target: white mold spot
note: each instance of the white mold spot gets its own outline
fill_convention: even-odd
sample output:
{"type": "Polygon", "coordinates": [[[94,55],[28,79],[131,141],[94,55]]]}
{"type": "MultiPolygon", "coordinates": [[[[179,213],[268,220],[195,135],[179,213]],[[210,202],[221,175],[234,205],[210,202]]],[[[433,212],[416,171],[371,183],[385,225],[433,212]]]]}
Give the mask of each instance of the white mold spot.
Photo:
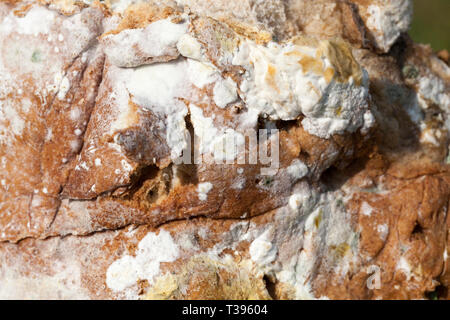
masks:
{"type": "Polygon", "coordinates": [[[198,184],[197,190],[199,199],[202,201],[206,201],[208,192],[213,188],[213,185],[209,182],[206,182],[198,184]]]}
{"type": "Polygon", "coordinates": [[[220,130],[214,126],[213,119],[209,117],[205,117],[203,114],[203,110],[194,104],[190,104],[190,109],[191,119],[195,133],[198,138],[198,145],[200,154],[204,154],[209,153],[213,154],[216,161],[232,161],[236,158],[240,151],[240,147],[244,145],[245,139],[244,135],[230,128],[221,128],[220,130]]]}
{"type": "Polygon", "coordinates": [[[189,79],[193,85],[194,85],[198,88],[202,88],[206,85],[211,83],[219,79],[220,75],[218,71],[211,65],[196,61],[197,60],[188,59],[188,73],[189,79]]]}
{"type": "Polygon", "coordinates": [[[109,288],[114,291],[119,292],[131,287],[136,284],[139,279],[146,279],[151,285],[153,282],[153,278],[160,274],[160,263],[165,262],[173,262],[179,257],[179,249],[168,231],[161,230],[158,235],[152,232],[148,233],[140,242],[135,257],[127,255],[111,264],[106,273],[106,283],[109,288]]]}
{"type": "Polygon", "coordinates": [[[192,59],[201,61],[203,57],[202,56],[202,49],[201,45],[195,38],[188,34],[184,34],[179,39],[177,44],[177,48],[181,55],[192,59]]]}

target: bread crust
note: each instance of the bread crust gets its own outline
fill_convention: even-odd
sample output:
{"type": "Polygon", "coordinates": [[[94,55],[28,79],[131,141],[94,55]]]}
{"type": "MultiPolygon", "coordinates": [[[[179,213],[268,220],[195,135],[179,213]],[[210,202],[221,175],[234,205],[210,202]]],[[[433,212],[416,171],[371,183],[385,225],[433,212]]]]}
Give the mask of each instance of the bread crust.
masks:
{"type": "Polygon", "coordinates": [[[450,69],[429,47],[413,43],[405,33],[410,22],[410,1],[266,1],[260,6],[258,1],[151,1],[124,6],[121,1],[0,1],[0,262],[0,298],[165,299],[420,299],[440,287],[440,298],[448,298],[449,272],[448,268],[450,175],[449,170],[450,69]],[[273,175],[262,174],[268,163],[236,163],[257,154],[262,145],[270,149],[278,145],[278,165],[273,175]],[[250,145],[245,133],[276,129],[277,134],[250,145]],[[223,149],[222,141],[243,141],[244,150],[223,149]],[[378,288],[368,284],[375,275],[380,278],[378,288]],[[195,153],[202,155],[202,163],[193,163],[195,153]],[[398,17],[385,14],[395,6],[398,17]],[[314,18],[309,12],[320,12],[321,19],[314,18]]]}

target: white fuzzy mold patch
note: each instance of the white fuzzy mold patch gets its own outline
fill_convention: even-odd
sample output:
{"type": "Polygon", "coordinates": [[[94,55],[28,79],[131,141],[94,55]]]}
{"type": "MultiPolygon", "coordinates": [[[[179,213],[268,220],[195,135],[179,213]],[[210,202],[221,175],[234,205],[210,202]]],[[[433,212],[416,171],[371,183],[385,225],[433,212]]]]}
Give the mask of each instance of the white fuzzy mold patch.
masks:
{"type": "Polygon", "coordinates": [[[312,134],[325,138],[333,134],[348,131],[352,132],[364,125],[364,114],[368,109],[368,74],[358,66],[351,55],[350,50],[341,43],[325,41],[318,42],[313,45],[299,45],[292,42],[281,44],[270,42],[265,46],[257,44],[252,41],[244,40],[237,50],[233,59],[233,64],[242,66],[247,70],[244,74],[244,78],[239,87],[241,96],[249,108],[257,110],[261,114],[275,120],[292,120],[302,115],[307,116],[302,122],[305,129],[312,134]],[[344,70],[351,65],[352,69],[344,70]]]}
{"type": "Polygon", "coordinates": [[[87,290],[83,288],[82,284],[80,268],[78,264],[73,262],[69,263],[63,263],[56,261],[51,266],[52,275],[40,273],[35,274],[31,272],[21,273],[18,268],[13,266],[0,268],[1,281],[0,290],[0,299],[21,299],[32,300],[59,299],[84,300],[90,298],[87,290]]]}
{"type": "Polygon", "coordinates": [[[166,230],[161,230],[158,235],[150,231],[139,243],[135,256],[126,255],[121,258],[110,265],[106,274],[106,283],[109,288],[116,292],[123,291],[136,285],[138,280],[147,280],[151,285],[153,282],[153,277],[160,275],[160,263],[165,262],[174,262],[178,257],[179,253],[179,249],[170,234],[166,230]]]}
{"type": "Polygon", "coordinates": [[[202,201],[206,201],[208,192],[213,188],[213,185],[209,182],[203,182],[205,183],[200,183],[197,188],[198,194],[199,199],[202,201]]]}
{"type": "Polygon", "coordinates": [[[401,33],[405,32],[409,29],[412,19],[412,2],[409,0],[385,0],[383,1],[379,1],[367,7],[366,27],[370,30],[376,41],[377,47],[384,52],[388,52],[391,47],[400,35],[401,33]]]}
{"type": "MultiPolygon", "coordinates": [[[[143,0],[109,0],[109,5],[113,12],[119,13],[123,13],[130,5],[138,3],[143,2],[143,0]]],[[[85,0],[83,1],[87,1],[91,2],[91,0],[85,0]]]]}
{"type": "Polygon", "coordinates": [[[361,206],[361,213],[366,216],[371,216],[372,212],[373,212],[373,208],[366,202],[363,202],[361,206]]]}
{"type": "Polygon", "coordinates": [[[174,58],[178,57],[178,51],[176,47],[179,40],[186,32],[188,23],[187,21],[178,24],[171,22],[170,18],[154,21],[144,28],[130,29],[124,30],[117,34],[108,35],[101,40],[103,44],[105,52],[111,62],[116,65],[122,67],[134,67],[145,63],[146,59],[162,57],[166,56],[174,58]]]}
{"type": "Polygon", "coordinates": [[[194,37],[189,34],[186,33],[180,37],[176,45],[179,52],[185,57],[200,61],[204,58],[203,51],[201,44],[194,37]]]}
{"type": "Polygon", "coordinates": [[[18,17],[13,14],[8,15],[3,21],[4,30],[10,32],[14,31],[20,34],[27,35],[32,35],[37,36],[41,34],[47,35],[51,30],[55,20],[57,13],[48,9],[44,7],[38,6],[34,6],[22,17],[18,17]]]}
{"type": "Polygon", "coordinates": [[[184,60],[176,60],[166,63],[160,63],[142,66],[137,68],[128,68],[128,69],[111,66],[110,71],[110,76],[114,79],[115,93],[110,97],[112,104],[116,106],[117,120],[111,124],[111,130],[112,132],[135,125],[135,112],[129,102],[130,97],[135,104],[142,108],[150,110],[161,120],[157,125],[166,128],[166,140],[167,144],[171,149],[171,155],[172,159],[178,158],[187,145],[187,140],[188,132],[186,128],[185,117],[187,113],[186,105],[178,99],[186,95],[187,85],[187,62],[184,60]]]}
{"type": "Polygon", "coordinates": [[[295,180],[298,180],[304,177],[308,174],[309,170],[305,163],[298,159],[294,159],[287,169],[287,173],[295,180]]]}

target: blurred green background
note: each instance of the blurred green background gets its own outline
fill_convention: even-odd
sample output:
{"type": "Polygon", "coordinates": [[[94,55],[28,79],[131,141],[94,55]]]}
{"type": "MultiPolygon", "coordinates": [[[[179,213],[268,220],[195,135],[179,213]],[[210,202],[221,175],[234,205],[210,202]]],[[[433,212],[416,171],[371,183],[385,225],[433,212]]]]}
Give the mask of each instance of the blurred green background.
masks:
{"type": "Polygon", "coordinates": [[[445,49],[450,50],[450,0],[414,0],[414,16],[410,34],[414,41],[419,43],[430,44],[434,51],[445,49]]]}

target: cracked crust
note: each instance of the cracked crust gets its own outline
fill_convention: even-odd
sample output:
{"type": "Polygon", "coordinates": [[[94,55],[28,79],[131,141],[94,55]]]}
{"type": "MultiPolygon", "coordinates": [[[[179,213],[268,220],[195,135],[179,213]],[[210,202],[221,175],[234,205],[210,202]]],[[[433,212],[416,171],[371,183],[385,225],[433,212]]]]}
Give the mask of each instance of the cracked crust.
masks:
{"type": "MultiPolygon", "coordinates": [[[[407,0],[389,1],[385,6],[379,1],[267,1],[262,5],[257,1],[152,1],[121,8],[120,2],[42,1],[1,1],[0,6],[0,244],[0,298],[175,299],[420,299],[437,290],[440,298],[447,298],[450,275],[448,268],[450,175],[449,170],[449,67],[428,48],[414,43],[404,33],[409,20],[407,0]],[[248,63],[236,53],[246,48],[256,55],[269,55],[267,47],[281,51],[292,45],[316,50],[323,60],[329,59],[334,72],[326,77],[323,64],[302,53],[299,64],[330,83],[342,85],[341,92],[368,87],[359,100],[348,94],[355,128],[321,136],[309,129],[304,120],[331,118],[330,114],[308,113],[304,107],[290,120],[259,112],[244,85],[258,75],[256,60],[248,63]],[[260,175],[264,165],[216,164],[207,151],[201,164],[180,164],[174,156],[190,148],[185,133],[195,136],[204,129],[213,138],[264,128],[279,129],[279,168],[275,176],[260,175]],[[401,4],[404,16],[381,19],[376,29],[370,17],[374,5],[382,11],[401,4]],[[375,289],[366,285],[375,269],[382,285],[375,289]],[[35,32],[33,16],[46,20],[35,32]],[[319,21],[310,12],[321,12],[319,21]],[[161,30],[171,30],[165,39],[161,30]],[[189,78],[192,73],[205,78],[189,78]]],[[[289,76],[283,66],[268,64],[265,90],[282,89],[282,78],[269,78],[281,72],[289,76]]],[[[322,105],[337,118],[347,116],[345,106],[322,105]]],[[[246,146],[244,154],[255,152],[260,145],[275,143],[270,139],[246,146]]],[[[310,93],[301,91],[299,100],[310,93]]],[[[201,142],[208,148],[208,138],[201,142]]]]}

